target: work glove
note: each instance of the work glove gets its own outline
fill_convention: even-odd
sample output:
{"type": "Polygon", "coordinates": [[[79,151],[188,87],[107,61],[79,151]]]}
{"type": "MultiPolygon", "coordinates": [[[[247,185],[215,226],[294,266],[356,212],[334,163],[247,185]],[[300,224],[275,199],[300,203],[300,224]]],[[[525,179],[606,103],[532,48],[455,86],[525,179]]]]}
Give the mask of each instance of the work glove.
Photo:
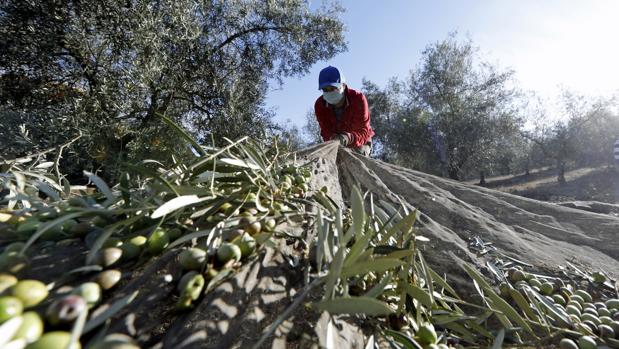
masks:
{"type": "Polygon", "coordinates": [[[333,140],[337,140],[340,144],[341,145],[345,147],[348,145],[348,136],[344,134],[336,134],[333,138],[333,140]]]}

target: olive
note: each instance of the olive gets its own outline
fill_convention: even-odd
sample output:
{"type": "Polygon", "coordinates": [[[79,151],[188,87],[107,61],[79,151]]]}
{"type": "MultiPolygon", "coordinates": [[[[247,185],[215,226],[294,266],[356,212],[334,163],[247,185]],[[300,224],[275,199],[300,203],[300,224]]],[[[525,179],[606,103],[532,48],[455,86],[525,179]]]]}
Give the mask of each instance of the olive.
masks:
{"type": "Polygon", "coordinates": [[[607,317],[610,317],[611,313],[608,309],[604,307],[605,308],[600,308],[597,310],[598,314],[601,318],[603,316],[607,317]]]}
{"type": "Polygon", "coordinates": [[[18,279],[14,276],[10,274],[6,273],[0,273],[0,294],[14,285],[18,282],[18,279]]]}
{"type": "Polygon", "coordinates": [[[120,280],[122,275],[120,271],[116,269],[106,270],[101,272],[95,277],[95,281],[103,290],[107,290],[113,288],[120,280]]]}
{"type": "Polygon", "coordinates": [[[130,243],[137,246],[141,247],[145,245],[147,241],[147,239],[145,236],[141,235],[136,235],[138,236],[135,236],[126,241],[126,243],[130,243]]]}
{"type": "Polygon", "coordinates": [[[21,242],[13,242],[5,247],[4,251],[5,253],[10,252],[20,252],[23,248],[25,245],[25,243],[21,242]]]}
{"type": "Polygon", "coordinates": [[[42,301],[48,296],[48,292],[47,288],[45,284],[37,280],[21,280],[14,285],[11,289],[11,294],[15,297],[19,298],[23,304],[24,308],[28,308],[34,306],[38,304],[42,301]]]}
{"type": "Polygon", "coordinates": [[[595,341],[592,337],[588,336],[581,336],[578,341],[579,348],[582,349],[597,349],[597,345],[595,341]]]}
{"type": "Polygon", "coordinates": [[[126,335],[118,333],[114,333],[105,336],[102,340],[95,343],[90,349],[141,349],[137,346],[132,338],[126,335]]]}
{"type": "Polygon", "coordinates": [[[590,314],[596,316],[596,317],[600,315],[598,313],[595,309],[588,307],[583,310],[583,314],[590,314]]]}
{"type": "Polygon", "coordinates": [[[533,286],[531,287],[536,287],[540,289],[541,291],[542,283],[540,281],[534,278],[533,278],[529,280],[528,281],[529,285],[533,286]]]}
{"type": "Polygon", "coordinates": [[[61,228],[60,226],[62,232],[70,233],[72,236],[72,231],[74,228],[78,223],[76,220],[72,219],[68,219],[61,224],[61,228]]]}
{"type": "Polygon", "coordinates": [[[0,253],[0,272],[8,272],[14,274],[18,274],[28,266],[28,259],[25,255],[21,255],[17,252],[12,251],[8,252],[0,253]]]}
{"type": "Polygon", "coordinates": [[[511,272],[510,280],[513,282],[523,281],[525,279],[523,271],[516,269],[512,269],[515,271],[511,272]]]}
{"type": "Polygon", "coordinates": [[[2,296],[0,299],[0,324],[6,321],[15,316],[21,315],[23,311],[23,305],[20,299],[12,296],[2,296]]]}
{"type": "Polygon", "coordinates": [[[68,323],[74,321],[81,313],[87,309],[87,304],[83,297],[73,294],[67,295],[60,298],[51,303],[46,312],[46,317],[49,323],[55,326],[64,323],[68,323]]]}
{"type": "Polygon", "coordinates": [[[235,229],[231,230],[225,230],[222,234],[222,236],[223,240],[227,241],[231,241],[239,237],[245,233],[244,229],[235,229]]]}
{"type": "Polygon", "coordinates": [[[604,283],[606,280],[606,276],[600,272],[598,271],[591,273],[591,277],[592,276],[594,282],[599,283],[604,283]]]}
{"type": "Polygon", "coordinates": [[[276,226],[276,220],[273,218],[268,218],[264,223],[263,227],[265,231],[270,232],[274,230],[276,226]]]}
{"type": "Polygon", "coordinates": [[[562,296],[558,294],[554,294],[552,297],[552,298],[554,302],[563,306],[567,305],[566,304],[565,298],[562,296]]]}
{"type": "Polygon", "coordinates": [[[258,221],[256,221],[249,224],[244,227],[245,232],[246,232],[252,235],[258,234],[261,230],[261,223],[258,221]]]}
{"type": "Polygon", "coordinates": [[[101,293],[101,288],[98,283],[92,282],[87,282],[82,284],[78,287],[73,290],[72,293],[73,294],[81,296],[86,302],[89,308],[91,308],[95,305],[100,301],[102,296],[101,293]]]}
{"type": "Polygon", "coordinates": [[[614,338],[615,336],[615,332],[613,328],[608,325],[602,324],[601,323],[598,327],[598,329],[599,333],[602,338],[614,338]]]}
{"type": "Polygon", "coordinates": [[[576,294],[571,295],[570,297],[570,301],[575,301],[582,305],[585,303],[585,300],[579,295],[575,293],[576,294]]]}
{"type": "Polygon", "coordinates": [[[596,326],[598,326],[602,323],[601,322],[598,317],[592,314],[588,313],[584,313],[581,315],[581,319],[584,323],[584,321],[589,321],[593,322],[596,326]]]}
{"type": "Polygon", "coordinates": [[[579,349],[578,345],[572,340],[567,338],[562,338],[559,344],[559,348],[562,349],[579,349]]]}
{"type": "Polygon", "coordinates": [[[116,264],[121,259],[123,251],[119,248],[115,247],[108,247],[98,251],[95,260],[95,264],[99,265],[104,268],[106,268],[116,264]]]}
{"type": "Polygon", "coordinates": [[[40,226],[41,222],[37,219],[33,217],[29,218],[25,221],[18,225],[17,230],[17,232],[24,235],[28,235],[35,232],[40,226]]]}
{"type": "Polygon", "coordinates": [[[84,236],[90,232],[94,229],[94,225],[90,222],[80,222],[76,224],[71,228],[70,233],[73,237],[80,237],[84,236]]]}
{"type": "Polygon", "coordinates": [[[204,265],[205,265],[207,257],[207,253],[205,251],[198,248],[191,248],[181,252],[179,256],[180,263],[184,269],[191,270],[201,270],[204,265]]]}
{"type": "Polygon", "coordinates": [[[182,290],[184,290],[189,282],[194,276],[199,274],[198,272],[194,271],[189,271],[182,276],[177,286],[178,293],[182,293],[182,290]]]}
{"type": "Polygon", "coordinates": [[[592,302],[592,298],[590,294],[587,292],[583,290],[578,290],[573,294],[578,295],[586,302],[592,302]]]}
{"type": "Polygon", "coordinates": [[[177,309],[186,309],[190,307],[193,301],[197,300],[200,296],[204,287],[205,283],[204,277],[200,274],[196,273],[186,274],[181,280],[181,284],[179,284],[179,288],[181,289],[181,293],[176,305],[177,309]]]}
{"type": "Polygon", "coordinates": [[[576,306],[572,305],[568,305],[566,308],[566,312],[569,314],[573,314],[579,316],[580,318],[581,312],[576,306]]]}
{"type": "Polygon", "coordinates": [[[602,324],[604,324],[608,325],[612,324],[613,320],[608,316],[600,316],[599,318],[602,324]]]}
{"type": "Polygon", "coordinates": [[[231,260],[239,261],[241,259],[242,255],[240,248],[236,245],[229,243],[224,243],[217,249],[217,257],[220,262],[225,263],[231,260]]]}
{"type": "Polygon", "coordinates": [[[141,247],[130,242],[125,242],[119,247],[122,251],[122,260],[124,261],[128,261],[133,259],[139,256],[141,251],[141,247]]]}
{"type": "Polygon", "coordinates": [[[173,241],[179,238],[182,234],[182,233],[181,229],[177,228],[173,228],[173,229],[168,230],[168,234],[170,241],[173,241]]]}
{"type": "Polygon", "coordinates": [[[81,349],[80,343],[78,342],[68,348],[70,341],[71,335],[69,332],[59,331],[54,331],[52,332],[48,332],[44,334],[35,342],[28,345],[25,349],[50,349],[54,348],[77,349],[81,349]]]}
{"type": "Polygon", "coordinates": [[[544,295],[551,295],[554,289],[554,285],[550,283],[546,282],[544,283],[542,283],[540,288],[541,290],[544,295]]]}
{"type": "Polygon", "coordinates": [[[168,245],[170,241],[167,231],[161,228],[156,228],[147,240],[147,247],[150,253],[154,255],[160,254],[168,245]]]}
{"type": "Polygon", "coordinates": [[[123,243],[121,239],[114,237],[110,237],[104,242],[102,246],[103,248],[114,247],[121,247],[121,246],[123,243]]]}
{"type": "Polygon", "coordinates": [[[238,246],[241,252],[241,257],[244,258],[252,254],[256,248],[256,242],[254,238],[250,235],[246,233],[240,237],[234,240],[233,243],[238,246]]]}
{"type": "Polygon", "coordinates": [[[17,331],[13,337],[13,339],[24,339],[28,343],[33,342],[40,338],[43,333],[44,325],[43,321],[36,311],[29,311],[22,314],[22,323],[17,331]]]}
{"type": "Polygon", "coordinates": [[[435,344],[437,340],[437,335],[435,331],[434,327],[432,324],[424,323],[419,328],[419,329],[415,334],[416,337],[420,343],[420,344],[425,345],[435,344]]]}

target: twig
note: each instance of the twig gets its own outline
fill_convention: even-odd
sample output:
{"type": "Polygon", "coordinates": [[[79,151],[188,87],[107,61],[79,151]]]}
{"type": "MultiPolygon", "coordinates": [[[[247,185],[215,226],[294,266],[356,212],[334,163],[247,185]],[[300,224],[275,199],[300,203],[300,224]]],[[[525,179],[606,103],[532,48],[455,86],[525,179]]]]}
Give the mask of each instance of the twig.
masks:
{"type": "Polygon", "coordinates": [[[8,164],[21,161],[23,160],[27,160],[33,157],[39,157],[48,153],[52,152],[60,147],[61,150],[66,147],[78,140],[78,139],[82,137],[81,131],[77,136],[65,143],[59,146],[53,147],[40,152],[13,159],[0,162],[0,164],[8,164]]]}

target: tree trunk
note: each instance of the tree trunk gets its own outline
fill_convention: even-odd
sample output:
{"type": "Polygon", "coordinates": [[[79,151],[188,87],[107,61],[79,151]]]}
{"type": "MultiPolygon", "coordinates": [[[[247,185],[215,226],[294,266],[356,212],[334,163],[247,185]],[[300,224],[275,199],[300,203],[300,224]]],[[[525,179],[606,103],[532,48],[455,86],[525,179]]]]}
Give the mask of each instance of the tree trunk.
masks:
{"type": "Polygon", "coordinates": [[[561,162],[559,162],[557,167],[558,171],[558,179],[557,177],[558,182],[562,185],[566,183],[565,176],[565,163],[561,162]]]}
{"type": "Polygon", "coordinates": [[[480,171],[479,176],[480,174],[480,180],[479,185],[486,185],[485,171],[481,170],[483,171],[480,171]]]}
{"type": "Polygon", "coordinates": [[[459,169],[455,167],[451,166],[449,166],[448,170],[448,174],[450,179],[459,180],[459,169]]]}

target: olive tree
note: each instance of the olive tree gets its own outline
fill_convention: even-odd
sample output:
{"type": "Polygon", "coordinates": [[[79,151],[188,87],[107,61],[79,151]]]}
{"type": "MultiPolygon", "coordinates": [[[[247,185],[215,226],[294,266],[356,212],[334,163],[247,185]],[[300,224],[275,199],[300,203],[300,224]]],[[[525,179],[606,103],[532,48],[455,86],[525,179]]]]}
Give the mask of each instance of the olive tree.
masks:
{"type": "MultiPolygon", "coordinates": [[[[264,101],[269,82],[280,81],[283,77],[304,75],[313,63],[327,59],[344,50],[343,25],[339,18],[343,8],[332,2],[313,12],[306,1],[296,0],[255,1],[245,0],[226,1],[170,0],[105,0],[94,2],[68,0],[58,1],[6,0],[0,6],[0,107],[10,113],[38,113],[65,117],[60,130],[53,122],[54,132],[73,133],[78,130],[83,133],[82,146],[91,156],[116,162],[138,152],[156,154],[176,146],[176,142],[157,115],[164,115],[183,125],[205,142],[223,142],[222,135],[232,139],[244,135],[262,138],[274,129],[270,111],[266,107],[264,101]]],[[[15,119],[12,129],[23,120],[15,119]]]]}
{"type": "Polygon", "coordinates": [[[520,124],[516,105],[518,92],[513,83],[513,72],[500,70],[491,64],[481,60],[478,53],[478,48],[474,47],[470,38],[459,43],[454,32],[445,40],[431,44],[423,51],[421,64],[412,72],[407,82],[408,88],[409,103],[414,104],[429,114],[429,119],[435,130],[443,135],[445,149],[447,160],[447,173],[451,179],[462,179],[466,168],[478,170],[482,181],[496,154],[504,146],[500,141],[506,137],[517,132],[520,124]]]}

